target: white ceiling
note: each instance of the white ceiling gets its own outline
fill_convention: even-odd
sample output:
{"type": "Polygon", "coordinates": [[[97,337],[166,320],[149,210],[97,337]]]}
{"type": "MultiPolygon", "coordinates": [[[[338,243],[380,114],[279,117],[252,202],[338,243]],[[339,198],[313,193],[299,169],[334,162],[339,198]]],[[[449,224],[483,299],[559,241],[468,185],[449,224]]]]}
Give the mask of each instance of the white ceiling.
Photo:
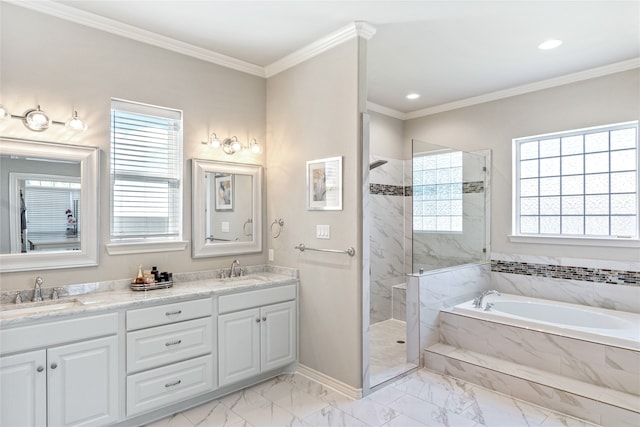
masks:
{"type": "MultiPolygon", "coordinates": [[[[318,1],[126,1],[68,1],[44,2],[45,9],[58,10],[58,17],[72,11],[88,12],[202,49],[233,58],[253,69],[263,70],[287,56],[355,21],[365,21],[377,30],[368,45],[368,98],[370,102],[389,108],[403,117],[436,110],[440,107],[498,92],[510,93],[523,87],[536,87],[543,81],[606,66],[606,71],[640,67],[640,1],[318,1]],[[550,38],[561,38],[565,43],[554,51],[540,51],[536,45],[550,38]],[[404,97],[409,92],[421,93],[421,98],[411,101],[404,97]]],[[[37,8],[43,9],[43,2],[37,2],[37,8]]]]}

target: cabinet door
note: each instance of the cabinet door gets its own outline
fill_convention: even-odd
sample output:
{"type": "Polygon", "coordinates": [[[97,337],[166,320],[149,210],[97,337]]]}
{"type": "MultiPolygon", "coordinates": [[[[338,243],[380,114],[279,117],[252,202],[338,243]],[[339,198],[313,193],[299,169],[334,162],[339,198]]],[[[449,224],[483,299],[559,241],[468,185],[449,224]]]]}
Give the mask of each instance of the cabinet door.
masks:
{"type": "Polygon", "coordinates": [[[15,426],[26,427],[46,425],[46,350],[39,350],[0,358],[0,426],[15,426]]]}
{"type": "Polygon", "coordinates": [[[258,308],[220,315],[218,321],[219,357],[219,385],[223,386],[251,377],[260,373],[260,311],[258,308]]]}
{"type": "Polygon", "coordinates": [[[48,374],[48,406],[49,426],[101,426],[113,423],[118,420],[118,367],[117,336],[92,340],[51,348],[47,352],[48,374]]]}
{"type": "Polygon", "coordinates": [[[261,309],[261,340],[262,350],[261,363],[262,371],[266,371],[284,366],[296,360],[297,346],[296,315],[296,306],[294,301],[266,306],[261,309]]]}

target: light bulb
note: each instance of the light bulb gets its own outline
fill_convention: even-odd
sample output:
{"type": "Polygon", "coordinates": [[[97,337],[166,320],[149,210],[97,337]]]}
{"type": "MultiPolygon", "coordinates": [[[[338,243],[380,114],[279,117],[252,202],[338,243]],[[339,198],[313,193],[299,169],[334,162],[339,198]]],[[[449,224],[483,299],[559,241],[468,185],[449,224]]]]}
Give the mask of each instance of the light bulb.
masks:
{"type": "Polygon", "coordinates": [[[232,139],[232,143],[231,148],[235,151],[240,151],[242,148],[242,146],[235,136],[232,139]]]}
{"type": "Polygon", "coordinates": [[[34,131],[42,131],[47,130],[51,123],[51,121],[49,118],[44,112],[40,110],[40,106],[38,106],[37,109],[29,111],[24,118],[24,122],[26,126],[30,129],[34,131]]]}
{"type": "Polygon", "coordinates": [[[210,145],[214,148],[219,148],[221,145],[221,141],[220,141],[215,133],[212,133],[210,141],[210,145]]]}
{"type": "Polygon", "coordinates": [[[87,128],[87,124],[77,116],[77,111],[74,111],[74,113],[72,117],[65,123],[65,126],[70,129],[75,131],[82,132],[86,130],[87,128]]]}
{"type": "Polygon", "coordinates": [[[255,139],[252,140],[251,149],[252,153],[257,154],[261,153],[262,152],[262,148],[261,145],[259,145],[255,139]]]}

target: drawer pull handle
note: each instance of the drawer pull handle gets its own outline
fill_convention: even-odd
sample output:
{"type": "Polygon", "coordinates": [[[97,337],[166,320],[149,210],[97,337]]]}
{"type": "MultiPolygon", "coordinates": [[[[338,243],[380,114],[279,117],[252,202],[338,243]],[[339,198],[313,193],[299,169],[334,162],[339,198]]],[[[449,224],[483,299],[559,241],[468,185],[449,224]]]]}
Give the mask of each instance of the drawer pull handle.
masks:
{"type": "Polygon", "coordinates": [[[177,341],[173,341],[167,342],[166,341],[165,346],[168,347],[176,345],[181,344],[181,340],[175,340],[177,341]]]}
{"type": "Polygon", "coordinates": [[[169,388],[180,384],[181,382],[181,380],[178,380],[178,381],[171,383],[169,383],[165,384],[165,388],[169,388]]]}
{"type": "Polygon", "coordinates": [[[165,315],[167,316],[178,315],[182,313],[182,310],[176,310],[178,311],[166,312],[165,315]]]}

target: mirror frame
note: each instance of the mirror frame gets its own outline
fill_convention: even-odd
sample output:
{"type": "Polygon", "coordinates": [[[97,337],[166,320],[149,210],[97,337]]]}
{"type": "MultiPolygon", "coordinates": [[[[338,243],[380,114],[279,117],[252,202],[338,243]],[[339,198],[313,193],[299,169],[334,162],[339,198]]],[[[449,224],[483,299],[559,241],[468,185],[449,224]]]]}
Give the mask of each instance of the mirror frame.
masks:
{"type": "Polygon", "coordinates": [[[224,162],[200,159],[192,159],[192,258],[216,257],[220,256],[255,253],[262,251],[262,195],[263,167],[258,165],[224,162]],[[205,240],[206,228],[205,210],[206,200],[206,184],[205,175],[209,172],[249,175],[253,178],[252,195],[253,242],[231,242],[215,243],[205,240]]]}
{"type": "Polygon", "coordinates": [[[15,254],[0,254],[0,273],[10,272],[97,266],[99,262],[99,207],[100,149],[95,147],[72,145],[49,142],[0,137],[0,155],[14,155],[80,162],[80,207],[83,219],[80,225],[80,251],[69,251],[35,252],[15,254]]]}

